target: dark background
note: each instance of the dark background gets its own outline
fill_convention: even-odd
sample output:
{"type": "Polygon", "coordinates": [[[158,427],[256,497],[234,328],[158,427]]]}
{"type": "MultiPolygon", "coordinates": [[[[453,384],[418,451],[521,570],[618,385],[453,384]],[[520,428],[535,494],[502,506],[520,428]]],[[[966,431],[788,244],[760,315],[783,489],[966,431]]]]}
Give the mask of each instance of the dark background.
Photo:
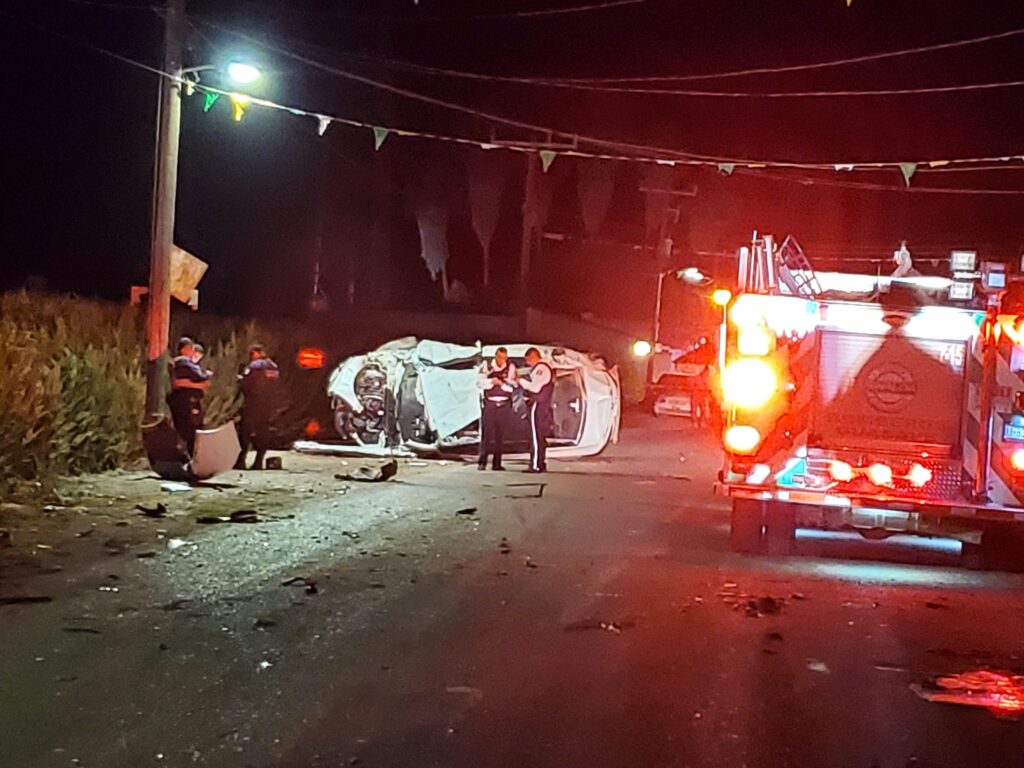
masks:
{"type": "MultiPolygon", "coordinates": [[[[598,11],[527,16],[516,13],[583,4],[578,0],[404,0],[279,2],[190,0],[189,65],[251,55],[269,73],[256,94],[308,109],[379,124],[498,140],[529,140],[538,136],[349,82],[230,36],[224,28],[263,38],[298,54],[418,92],[557,130],[717,156],[820,162],[926,159],[988,155],[1016,155],[1002,170],[977,173],[918,172],[908,192],[897,170],[850,174],[739,170],[729,178],[709,169],[676,169],[668,183],[698,191],[682,204],[672,262],[723,267],[713,254],[733,250],[756,230],[795,234],[818,266],[872,270],[905,237],[926,271],[942,271],[941,259],[952,247],[978,247],[986,257],[1015,259],[1024,243],[1020,196],[919,193],[917,187],[1024,190],[1021,87],[942,95],[838,99],[723,99],[608,94],[448,78],[397,69],[366,57],[495,74],[578,77],[707,73],[745,67],[804,63],[960,39],[1024,27],[1022,4],[857,0],[848,8],[843,0],[656,0],[598,11]],[[835,187],[850,181],[883,185],[884,191],[835,187]]],[[[471,149],[394,135],[375,153],[370,131],[333,125],[321,139],[312,119],[254,107],[238,125],[222,101],[205,115],[196,96],[184,103],[176,241],[212,265],[201,287],[204,308],[234,314],[302,316],[312,295],[313,269],[319,252],[325,292],[334,306],[346,304],[351,284],[354,307],[444,308],[440,289],[423,267],[411,198],[437,194],[450,209],[451,275],[468,286],[473,310],[506,311],[515,295],[524,157],[512,154],[495,161],[512,163],[493,252],[498,285],[486,292],[480,285],[480,250],[471,228],[463,168],[471,149]]],[[[0,23],[4,205],[0,233],[0,288],[31,285],[125,300],[130,285],[146,283],[158,77],[73,42],[60,34],[159,67],[163,24],[149,4],[138,0],[4,2],[0,23]]],[[[567,239],[543,242],[536,300],[553,309],[630,318],[649,314],[649,291],[610,290],[623,275],[648,286],[655,262],[644,243],[643,166],[618,163],[613,208],[599,237],[584,242],[575,190],[576,160],[559,157],[544,180],[554,200],[546,229],[567,239]]],[[[977,46],[835,69],[688,84],[706,90],[768,90],[902,88],[1023,78],[1023,36],[977,46]]]]}

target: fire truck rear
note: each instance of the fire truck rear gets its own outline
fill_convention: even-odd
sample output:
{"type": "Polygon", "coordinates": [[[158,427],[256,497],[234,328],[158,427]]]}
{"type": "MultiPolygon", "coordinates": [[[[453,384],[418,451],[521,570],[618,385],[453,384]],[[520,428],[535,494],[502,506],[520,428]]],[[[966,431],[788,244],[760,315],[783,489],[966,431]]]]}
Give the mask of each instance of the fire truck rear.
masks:
{"type": "Polygon", "coordinates": [[[788,238],[781,246],[756,234],[752,245],[739,251],[738,293],[725,310],[721,344],[724,360],[719,388],[725,414],[724,463],[716,490],[732,498],[731,543],[737,551],[783,553],[792,549],[798,529],[847,530],[875,539],[901,533],[958,538],[966,555],[989,568],[1020,569],[1024,559],[1024,455],[1024,354],[1017,317],[999,311],[1008,280],[1002,263],[978,264],[975,252],[953,251],[949,277],[921,277],[912,270],[908,252],[892,276],[814,273],[796,242],[788,238]]]}

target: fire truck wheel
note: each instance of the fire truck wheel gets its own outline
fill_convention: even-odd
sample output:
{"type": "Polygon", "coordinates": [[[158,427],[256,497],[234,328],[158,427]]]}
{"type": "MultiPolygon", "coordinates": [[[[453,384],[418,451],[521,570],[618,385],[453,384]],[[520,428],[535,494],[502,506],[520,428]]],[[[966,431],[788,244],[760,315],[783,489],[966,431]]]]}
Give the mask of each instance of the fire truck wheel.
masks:
{"type": "Polygon", "coordinates": [[[762,552],[762,530],[764,523],[764,502],[748,499],[733,499],[730,530],[730,545],[733,550],[740,553],[754,554],[762,552]]]}
{"type": "Polygon", "coordinates": [[[981,545],[982,559],[986,569],[1000,570],[1014,572],[1024,572],[1024,524],[1018,523],[998,522],[989,524],[983,532],[981,545]]]}
{"type": "Polygon", "coordinates": [[[796,520],[796,510],[794,505],[772,500],[768,505],[765,523],[765,542],[767,554],[784,555],[791,554],[795,544],[796,520]]]}

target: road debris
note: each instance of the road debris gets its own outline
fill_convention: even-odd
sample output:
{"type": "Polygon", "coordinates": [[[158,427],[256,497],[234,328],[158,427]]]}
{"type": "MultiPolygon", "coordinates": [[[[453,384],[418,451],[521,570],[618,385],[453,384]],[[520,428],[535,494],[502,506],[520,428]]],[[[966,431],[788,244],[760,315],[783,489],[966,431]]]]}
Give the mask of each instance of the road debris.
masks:
{"type": "Polygon", "coordinates": [[[177,598],[161,606],[162,610],[167,611],[175,611],[183,609],[188,603],[193,602],[187,598],[177,598]]]}
{"type": "Polygon", "coordinates": [[[12,544],[12,532],[8,529],[0,529],[0,548],[6,547],[10,547],[12,544]]]}
{"type": "Polygon", "coordinates": [[[911,688],[918,696],[927,701],[937,703],[945,703],[984,708],[998,716],[1019,717],[1024,711],[1024,676],[984,669],[940,677],[933,681],[922,684],[911,684],[911,688]]]}
{"type": "Polygon", "coordinates": [[[142,513],[145,516],[151,518],[162,518],[166,516],[168,512],[167,508],[161,503],[157,503],[156,507],[152,508],[148,508],[141,504],[135,506],[135,509],[142,513]]]}
{"type": "Polygon", "coordinates": [[[0,596],[0,606],[5,605],[28,604],[36,604],[52,602],[52,597],[44,595],[20,595],[18,596],[0,596]]]}
{"type": "Polygon", "coordinates": [[[511,546],[506,537],[502,537],[502,538],[498,546],[498,550],[500,554],[505,555],[509,554],[512,550],[511,546]]]}
{"type": "Polygon", "coordinates": [[[96,629],[87,627],[63,627],[62,631],[69,633],[91,634],[96,635],[101,635],[100,631],[96,629]]]}
{"type": "Polygon", "coordinates": [[[524,562],[525,567],[532,569],[539,568],[539,565],[532,561],[532,559],[527,555],[524,562]]]}
{"type": "Polygon", "coordinates": [[[253,628],[257,630],[264,630],[270,628],[276,627],[277,623],[273,620],[261,618],[257,618],[253,624],[253,628]]]}
{"type": "Polygon", "coordinates": [[[742,608],[746,616],[753,618],[757,618],[768,615],[775,615],[780,613],[785,604],[785,598],[769,596],[755,596],[741,592],[735,582],[725,582],[717,595],[723,602],[734,610],[742,608]]]}
{"type": "Polygon", "coordinates": [[[594,618],[590,618],[574,622],[563,626],[563,630],[567,632],[574,632],[592,630],[602,630],[617,634],[621,633],[625,629],[629,629],[635,627],[635,622],[626,620],[614,621],[610,621],[594,618]]]}
{"type": "Polygon", "coordinates": [[[360,482],[383,482],[389,480],[397,474],[398,470],[398,464],[396,460],[391,460],[377,467],[360,467],[351,472],[335,474],[335,479],[340,480],[348,480],[360,482]]]}
{"type": "Polygon", "coordinates": [[[544,483],[510,483],[504,487],[508,489],[515,489],[505,495],[506,498],[514,499],[525,498],[542,498],[546,484],[544,483]]]}
{"type": "Polygon", "coordinates": [[[160,484],[160,488],[162,491],[174,493],[181,492],[187,492],[192,490],[192,488],[188,483],[178,482],[165,482],[160,484]]]}
{"type": "Polygon", "coordinates": [[[924,605],[928,609],[937,610],[944,609],[948,609],[949,606],[943,603],[935,601],[926,601],[924,605]]]}
{"type": "Polygon", "coordinates": [[[288,579],[282,582],[282,586],[301,586],[305,588],[304,590],[307,595],[313,595],[318,593],[318,589],[316,580],[301,576],[297,576],[288,579]]]}
{"type": "Polygon", "coordinates": [[[185,545],[186,541],[182,539],[178,538],[172,538],[167,540],[167,548],[173,551],[185,545]]]}
{"type": "Polygon", "coordinates": [[[260,518],[255,510],[247,509],[232,512],[226,516],[202,516],[196,519],[197,524],[213,524],[232,523],[249,524],[263,522],[267,521],[260,518]]]}
{"type": "Polygon", "coordinates": [[[477,507],[469,507],[461,509],[455,511],[455,515],[470,516],[475,515],[477,511],[477,507]]]}
{"type": "Polygon", "coordinates": [[[769,655],[777,655],[782,649],[784,640],[782,634],[778,632],[767,632],[763,637],[762,652],[769,655]]]}
{"type": "Polygon", "coordinates": [[[810,671],[822,674],[830,674],[830,670],[826,663],[818,660],[810,659],[807,664],[807,667],[810,671]]]}
{"type": "Polygon", "coordinates": [[[145,550],[147,551],[140,552],[136,554],[136,557],[140,559],[148,559],[156,557],[157,552],[153,550],[145,550]]]}
{"type": "Polygon", "coordinates": [[[282,470],[283,468],[282,458],[277,456],[272,457],[268,457],[265,462],[265,470],[282,470]]]}

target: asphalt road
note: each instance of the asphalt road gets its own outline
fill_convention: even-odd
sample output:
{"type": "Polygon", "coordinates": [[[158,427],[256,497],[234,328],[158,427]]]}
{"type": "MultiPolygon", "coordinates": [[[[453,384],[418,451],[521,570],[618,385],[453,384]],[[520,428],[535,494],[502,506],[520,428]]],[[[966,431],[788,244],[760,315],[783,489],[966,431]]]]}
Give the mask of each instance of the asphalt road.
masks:
{"type": "Polygon", "coordinates": [[[472,465],[403,466],[396,479],[329,498],[295,498],[291,517],[258,524],[205,526],[154,557],[96,559],[17,586],[29,592],[60,581],[61,593],[49,604],[0,607],[0,766],[7,768],[150,766],[301,767],[310,766],[687,766],[939,768],[1024,765],[1024,723],[979,709],[924,701],[912,688],[942,675],[981,669],[1024,670],[1024,580],[1017,576],[961,570],[949,548],[803,537],[799,557],[777,558],[736,556],[727,549],[727,508],[709,491],[717,460],[712,447],[680,422],[643,419],[624,429],[622,442],[595,460],[553,463],[549,475],[478,473],[472,465]],[[299,576],[316,582],[316,593],[284,581],[299,576]]]}

